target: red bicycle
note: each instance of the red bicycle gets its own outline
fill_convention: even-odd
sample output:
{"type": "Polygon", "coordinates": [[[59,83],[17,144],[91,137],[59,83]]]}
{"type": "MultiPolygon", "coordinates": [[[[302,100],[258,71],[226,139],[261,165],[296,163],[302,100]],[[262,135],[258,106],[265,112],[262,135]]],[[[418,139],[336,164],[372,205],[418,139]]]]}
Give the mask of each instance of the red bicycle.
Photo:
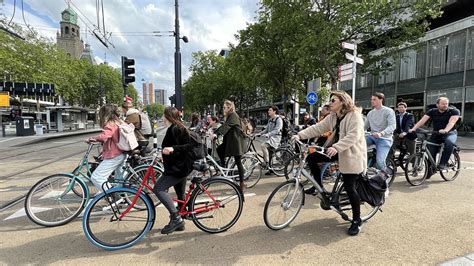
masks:
{"type": "MultiPolygon", "coordinates": [[[[153,184],[160,181],[155,179],[153,165],[159,156],[155,155],[138,187],[134,187],[132,183],[116,183],[120,186],[108,190],[96,196],[89,204],[84,212],[83,223],[83,229],[88,240],[93,244],[107,250],[117,250],[130,247],[140,241],[154,225],[155,217],[155,211],[154,202],[145,191],[152,191],[149,180],[150,176],[153,184]]],[[[219,233],[227,230],[235,224],[241,215],[244,199],[241,190],[232,182],[224,178],[214,177],[203,180],[202,176],[193,176],[184,201],[174,200],[181,206],[179,212],[182,217],[191,221],[200,229],[209,233],[219,233]]],[[[200,172],[208,170],[206,164],[195,164],[194,169],[200,172]]]]}

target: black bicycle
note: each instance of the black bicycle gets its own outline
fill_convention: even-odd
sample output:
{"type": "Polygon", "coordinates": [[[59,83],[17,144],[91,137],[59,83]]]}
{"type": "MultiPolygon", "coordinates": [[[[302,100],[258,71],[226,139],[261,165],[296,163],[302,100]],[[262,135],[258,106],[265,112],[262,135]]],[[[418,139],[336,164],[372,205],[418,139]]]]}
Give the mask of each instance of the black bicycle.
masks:
{"type": "MultiPolygon", "coordinates": [[[[441,134],[436,131],[427,131],[418,129],[417,132],[418,137],[422,142],[420,151],[415,153],[408,158],[405,170],[405,176],[407,181],[413,186],[419,186],[427,179],[430,169],[434,175],[439,171],[439,162],[444,148],[444,144],[439,144],[427,141],[427,139],[430,134],[441,134]],[[437,160],[432,156],[427,147],[428,145],[440,147],[439,155],[437,160]]],[[[459,148],[456,145],[448,161],[446,169],[440,171],[441,177],[446,181],[452,181],[456,179],[460,172],[461,164],[459,153],[459,148]]]]}

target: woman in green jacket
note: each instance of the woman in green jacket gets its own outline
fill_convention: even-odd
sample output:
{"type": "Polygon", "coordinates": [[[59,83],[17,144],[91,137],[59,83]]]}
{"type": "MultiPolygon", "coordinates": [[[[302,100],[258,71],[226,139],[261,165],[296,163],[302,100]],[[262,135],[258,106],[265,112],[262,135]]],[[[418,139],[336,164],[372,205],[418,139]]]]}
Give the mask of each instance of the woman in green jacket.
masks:
{"type": "Polygon", "coordinates": [[[244,171],[243,166],[241,161],[241,157],[245,152],[245,147],[244,134],[242,130],[239,117],[235,111],[235,106],[232,101],[226,100],[224,103],[223,107],[225,119],[225,123],[215,132],[218,134],[223,135],[223,143],[217,148],[217,152],[221,161],[221,165],[225,166],[225,158],[233,156],[236,164],[238,168],[240,183],[240,187],[242,191],[246,188],[245,184],[243,183],[244,179],[244,171]]]}

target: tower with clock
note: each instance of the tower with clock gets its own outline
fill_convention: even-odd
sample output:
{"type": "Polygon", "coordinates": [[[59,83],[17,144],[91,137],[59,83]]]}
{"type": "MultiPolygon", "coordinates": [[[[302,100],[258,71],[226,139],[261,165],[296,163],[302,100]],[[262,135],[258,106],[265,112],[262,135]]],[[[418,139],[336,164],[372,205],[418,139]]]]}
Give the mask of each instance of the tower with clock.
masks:
{"type": "Polygon", "coordinates": [[[63,50],[72,57],[79,59],[84,49],[84,44],[80,37],[80,28],[77,22],[78,17],[76,12],[69,7],[61,13],[60,30],[57,34],[57,47],[63,50]]]}

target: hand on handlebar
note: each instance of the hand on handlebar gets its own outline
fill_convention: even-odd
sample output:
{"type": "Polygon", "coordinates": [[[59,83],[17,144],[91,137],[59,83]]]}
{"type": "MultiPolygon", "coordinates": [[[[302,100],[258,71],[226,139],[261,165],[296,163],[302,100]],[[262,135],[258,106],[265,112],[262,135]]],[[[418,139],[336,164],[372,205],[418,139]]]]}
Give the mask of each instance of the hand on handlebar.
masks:
{"type": "Polygon", "coordinates": [[[416,131],[416,129],[411,128],[413,129],[409,129],[409,133],[412,133],[416,131]]]}
{"type": "Polygon", "coordinates": [[[298,134],[296,134],[292,136],[290,141],[293,143],[300,140],[300,138],[298,134]]]}
{"type": "Polygon", "coordinates": [[[330,157],[331,157],[335,156],[338,152],[334,147],[330,147],[326,149],[326,154],[330,157]]]}

